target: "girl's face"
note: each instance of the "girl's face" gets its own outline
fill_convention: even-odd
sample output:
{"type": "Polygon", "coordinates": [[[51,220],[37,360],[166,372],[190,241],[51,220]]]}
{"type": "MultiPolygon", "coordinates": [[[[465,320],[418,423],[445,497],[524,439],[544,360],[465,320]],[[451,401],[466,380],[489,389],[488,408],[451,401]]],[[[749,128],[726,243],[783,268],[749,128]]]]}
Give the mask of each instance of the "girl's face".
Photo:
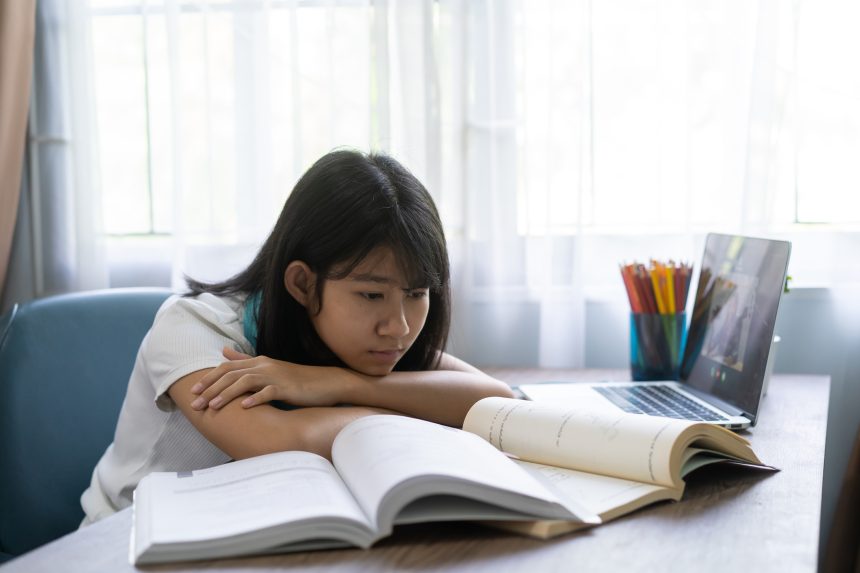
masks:
{"type": "Polygon", "coordinates": [[[388,247],[377,247],[343,279],[327,280],[323,286],[321,311],[309,315],[321,340],[351,369],[368,375],[382,376],[390,373],[421,332],[429,312],[429,289],[419,285],[409,285],[392,252],[388,247]]]}

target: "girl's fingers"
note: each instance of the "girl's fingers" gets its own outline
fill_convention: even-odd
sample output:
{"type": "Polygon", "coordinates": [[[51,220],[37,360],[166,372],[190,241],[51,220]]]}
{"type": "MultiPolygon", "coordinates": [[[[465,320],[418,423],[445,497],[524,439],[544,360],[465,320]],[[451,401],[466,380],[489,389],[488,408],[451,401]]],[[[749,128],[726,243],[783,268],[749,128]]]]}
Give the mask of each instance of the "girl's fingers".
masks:
{"type": "Polygon", "coordinates": [[[233,363],[229,362],[225,362],[214,368],[204,376],[192,387],[191,392],[195,394],[201,394],[221,378],[232,370],[233,363]]]}
{"type": "Polygon", "coordinates": [[[243,374],[238,380],[231,384],[209,402],[208,406],[214,409],[219,409],[233,400],[260,388],[260,376],[253,374],[243,374]]]}
{"type": "Polygon", "coordinates": [[[259,391],[244,399],[241,404],[245,408],[250,408],[262,404],[270,402],[276,399],[274,387],[270,385],[264,387],[259,391]]]}
{"type": "Polygon", "coordinates": [[[243,376],[244,372],[240,370],[235,371],[229,371],[225,373],[217,379],[209,384],[192,403],[192,408],[199,410],[205,409],[210,402],[212,400],[227,388],[233,384],[243,376]]]}
{"type": "Polygon", "coordinates": [[[245,361],[252,358],[254,358],[226,347],[225,346],[222,352],[229,362],[225,362],[214,368],[197,382],[191,389],[192,394],[201,394],[215,382],[219,380],[227,373],[238,369],[248,368],[249,364],[245,361]],[[235,357],[234,359],[227,355],[228,351],[235,357]]]}
{"type": "Polygon", "coordinates": [[[267,361],[265,357],[254,358],[225,346],[222,352],[228,360],[210,371],[193,386],[191,392],[198,395],[191,405],[194,410],[203,410],[207,408],[219,409],[238,397],[258,391],[252,396],[253,400],[246,404],[244,400],[242,406],[249,407],[277,399],[277,389],[273,386],[265,386],[267,361]]]}

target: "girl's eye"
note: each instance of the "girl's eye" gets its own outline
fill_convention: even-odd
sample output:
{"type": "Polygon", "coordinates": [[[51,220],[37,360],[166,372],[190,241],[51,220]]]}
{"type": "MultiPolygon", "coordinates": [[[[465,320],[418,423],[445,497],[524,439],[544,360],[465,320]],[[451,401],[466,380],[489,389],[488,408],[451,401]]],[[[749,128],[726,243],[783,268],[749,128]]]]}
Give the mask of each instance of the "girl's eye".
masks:
{"type": "Polygon", "coordinates": [[[374,292],[363,292],[359,294],[364,298],[368,300],[379,300],[383,298],[383,294],[382,293],[374,292]]]}
{"type": "Polygon", "coordinates": [[[408,295],[412,298],[422,298],[428,296],[429,292],[425,289],[410,291],[408,295]]]}

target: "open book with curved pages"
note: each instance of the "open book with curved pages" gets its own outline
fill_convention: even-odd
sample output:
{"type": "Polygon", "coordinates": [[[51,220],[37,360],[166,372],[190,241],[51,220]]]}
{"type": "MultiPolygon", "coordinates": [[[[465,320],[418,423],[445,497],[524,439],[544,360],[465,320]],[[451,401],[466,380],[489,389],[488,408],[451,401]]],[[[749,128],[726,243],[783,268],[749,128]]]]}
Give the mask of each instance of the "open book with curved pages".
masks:
{"type": "MultiPolygon", "coordinates": [[[[682,499],[685,477],[694,470],[716,463],[742,464],[772,471],[776,469],[761,462],[745,438],[722,427],[707,423],[628,413],[603,408],[595,409],[585,404],[580,407],[501,398],[488,398],[479,402],[469,411],[463,429],[480,436],[500,450],[515,458],[518,464],[559,497],[606,522],[656,501],[682,499]]],[[[536,537],[550,537],[582,528],[587,524],[558,520],[544,520],[532,522],[511,522],[494,525],[536,537]]]]}
{"type": "Polygon", "coordinates": [[[397,524],[442,521],[479,521],[537,537],[547,537],[601,523],[657,500],[681,498],[684,474],[720,460],[763,466],[742,437],[716,426],[648,416],[570,408],[503,398],[487,398],[473,405],[461,430],[401,416],[370,416],[350,423],[335,437],[331,461],[309,452],[282,452],[189,472],[154,472],[142,480],[135,492],[129,560],[135,565],[348,546],[367,547],[390,534],[397,524]]]}

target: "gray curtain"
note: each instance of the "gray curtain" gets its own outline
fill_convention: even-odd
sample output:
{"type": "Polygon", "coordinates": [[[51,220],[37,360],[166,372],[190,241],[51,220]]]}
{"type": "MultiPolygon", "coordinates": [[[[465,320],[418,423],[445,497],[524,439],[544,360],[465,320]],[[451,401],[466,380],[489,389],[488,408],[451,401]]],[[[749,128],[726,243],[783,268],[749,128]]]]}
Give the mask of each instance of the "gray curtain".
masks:
{"type": "Polygon", "coordinates": [[[59,0],[39,0],[36,7],[33,89],[28,129],[29,148],[25,156],[20,201],[6,284],[0,304],[3,312],[14,304],[44,296],[76,290],[76,262],[73,195],[74,180],[71,161],[72,145],[68,107],[65,103],[68,91],[66,80],[68,72],[61,32],[66,13],[66,3],[59,0]]]}

